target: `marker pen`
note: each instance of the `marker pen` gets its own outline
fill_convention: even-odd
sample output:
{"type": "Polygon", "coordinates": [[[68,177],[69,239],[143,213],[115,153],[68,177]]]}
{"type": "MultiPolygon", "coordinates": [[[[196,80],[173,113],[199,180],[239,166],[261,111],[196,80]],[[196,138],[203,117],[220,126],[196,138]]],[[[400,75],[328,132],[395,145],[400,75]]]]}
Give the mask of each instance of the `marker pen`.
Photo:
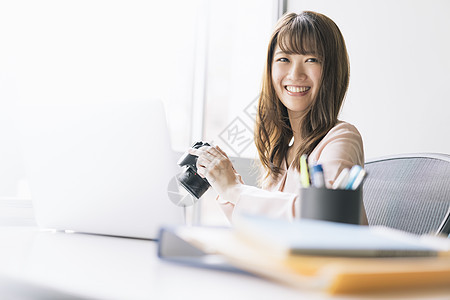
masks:
{"type": "Polygon", "coordinates": [[[366,175],[366,171],[363,169],[361,169],[361,170],[355,179],[351,187],[352,190],[356,190],[359,187],[366,175]]]}
{"type": "Polygon", "coordinates": [[[310,178],[308,169],[307,156],[308,155],[304,154],[300,157],[300,169],[301,175],[300,173],[301,179],[301,183],[304,188],[306,188],[310,186],[310,178]]]}
{"type": "Polygon", "coordinates": [[[315,164],[317,165],[313,165],[311,169],[311,179],[313,186],[317,188],[321,188],[325,186],[323,169],[321,164],[315,164]]]}
{"type": "Polygon", "coordinates": [[[345,189],[351,189],[353,184],[358,176],[362,169],[362,167],[358,165],[354,165],[351,169],[349,174],[349,178],[348,179],[347,184],[345,187],[345,189]]]}
{"type": "Polygon", "coordinates": [[[348,168],[344,168],[339,175],[333,184],[332,189],[344,189],[347,183],[348,178],[349,174],[349,170],[348,168]]]}

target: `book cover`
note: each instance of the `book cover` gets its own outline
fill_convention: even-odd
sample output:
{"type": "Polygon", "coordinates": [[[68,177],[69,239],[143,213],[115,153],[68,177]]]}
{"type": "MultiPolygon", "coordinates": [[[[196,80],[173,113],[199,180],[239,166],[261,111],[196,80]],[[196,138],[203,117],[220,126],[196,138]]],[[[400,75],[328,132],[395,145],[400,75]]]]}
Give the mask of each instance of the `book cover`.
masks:
{"type": "Polygon", "coordinates": [[[270,219],[262,216],[240,216],[236,222],[235,231],[238,236],[248,242],[264,248],[268,253],[281,258],[297,255],[335,256],[346,257],[391,257],[436,256],[440,253],[437,249],[422,242],[419,236],[414,235],[383,227],[373,227],[315,220],[296,220],[292,222],[285,220],[270,219]]]}

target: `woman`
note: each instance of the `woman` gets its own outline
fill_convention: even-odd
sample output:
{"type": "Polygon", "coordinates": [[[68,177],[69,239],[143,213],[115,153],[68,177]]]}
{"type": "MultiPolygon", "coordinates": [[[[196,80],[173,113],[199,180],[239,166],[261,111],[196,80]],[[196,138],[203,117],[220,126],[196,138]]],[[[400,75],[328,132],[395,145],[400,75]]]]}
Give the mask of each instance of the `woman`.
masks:
{"type": "MultiPolygon", "coordinates": [[[[354,126],[337,119],[348,87],[349,79],[349,65],[345,42],[339,29],[333,21],[322,14],[307,11],[300,14],[290,13],[280,19],[270,40],[258,109],[255,131],[255,142],[264,172],[261,189],[244,185],[227,156],[218,146],[189,150],[190,153],[198,156],[197,165],[199,174],[207,178],[213,188],[220,194],[218,200],[223,210],[231,221],[234,213],[254,213],[292,220],[296,214],[300,184],[300,155],[307,154],[310,162],[322,163],[326,186],[331,187],[341,170],[356,165],[363,165],[364,161],[363,146],[361,136],[354,126]]],[[[363,209],[361,218],[363,224],[368,223],[363,209]]]]}

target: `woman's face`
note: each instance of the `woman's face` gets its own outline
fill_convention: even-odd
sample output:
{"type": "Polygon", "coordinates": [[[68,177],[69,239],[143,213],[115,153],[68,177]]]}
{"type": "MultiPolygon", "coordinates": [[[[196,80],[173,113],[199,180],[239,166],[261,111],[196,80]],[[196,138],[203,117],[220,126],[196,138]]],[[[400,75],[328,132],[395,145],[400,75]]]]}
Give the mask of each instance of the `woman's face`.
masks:
{"type": "Polygon", "coordinates": [[[316,55],[310,55],[288,54],[284,52],[277,46],[274,52],[274,56],[272,64],[272,81],[277,95],[281,101],[288,110],[289,116],[294,117],[296,116],[301,117],[309,106],[312,104],[319,90],[322,73],[321,63],[316,55]]]}

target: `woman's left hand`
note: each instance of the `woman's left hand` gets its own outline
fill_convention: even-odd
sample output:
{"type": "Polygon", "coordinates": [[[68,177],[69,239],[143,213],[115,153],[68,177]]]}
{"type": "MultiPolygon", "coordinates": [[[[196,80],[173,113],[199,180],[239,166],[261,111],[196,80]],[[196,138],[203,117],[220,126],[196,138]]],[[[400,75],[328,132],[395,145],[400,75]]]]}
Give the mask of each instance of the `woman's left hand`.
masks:
{"type": "Polygon", "coordinates": [[[198,149],[189,148],[189,153],[198,157],[197,162],[197,171],[200,176],[206,178],[211,185],[219,194],[225,200],[233,202],[238,195],[238,190],[242,184],[242,180],[239,174],[237,174],[230,160],[224,151],[217,146],[204,146],[198,149]]]}

